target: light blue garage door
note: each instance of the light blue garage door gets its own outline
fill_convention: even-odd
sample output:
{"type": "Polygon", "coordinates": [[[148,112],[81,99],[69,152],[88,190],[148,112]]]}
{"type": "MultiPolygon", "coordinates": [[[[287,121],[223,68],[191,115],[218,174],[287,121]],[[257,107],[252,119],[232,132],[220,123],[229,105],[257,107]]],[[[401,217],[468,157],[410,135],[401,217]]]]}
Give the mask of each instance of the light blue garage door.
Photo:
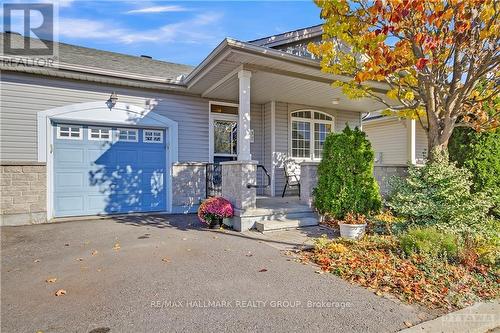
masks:
{"type": "Polygon", "coordinates": [[[162,211],[166,210],[166,160],[168,143],[165,130],[104,127],[80,125],[54,124],[54,209],[56,217],[137,212],[162,211]]]}

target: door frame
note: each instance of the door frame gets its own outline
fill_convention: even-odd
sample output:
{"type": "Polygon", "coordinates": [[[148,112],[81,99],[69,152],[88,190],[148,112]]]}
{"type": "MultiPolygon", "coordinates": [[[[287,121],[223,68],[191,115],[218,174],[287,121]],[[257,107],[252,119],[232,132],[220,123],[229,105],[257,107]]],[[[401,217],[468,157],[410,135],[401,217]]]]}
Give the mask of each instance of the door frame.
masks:
{"type": "MultiPolygon", "coordinates": [[[[235,103],[219,102],[213,101],[209,101],[209,111],[208,109],[209,115],[209,154],[208,159],[210,163],[214,163],[214,128],[213,124],[214,120],[223,120],[236,121],[237,125],[239,122],[239,115],[226,114],[222,113],[211,113],[211,105],[218,105],[235,107],[239,109],[239,104],[235,103]]],[[[239,136],[237,136],[237,140],[239,140],[239,136]]],[[[237,153],[236,156],[237,159],[237,153]]]]}
{"type": "Polygon", "coordinates": [[[155,128],[165,130],[165,138],[168,138],[166,158],[166,208],[168,213],[172,212],[172,189],[173,163],[178,162],[178,126],[177,122],[155,113],[150,109],[145,109],[134,105],[123,103],[117,103],[111,110],[104,101],[73,104],[44,111],[37,113],[37,142],[38,162],[46,162],[47,196],[47,220],[54,218],[54,162],[53,158],[54,140],[53,122],[73,124],[94,125],[139,128],[155,128]]]}

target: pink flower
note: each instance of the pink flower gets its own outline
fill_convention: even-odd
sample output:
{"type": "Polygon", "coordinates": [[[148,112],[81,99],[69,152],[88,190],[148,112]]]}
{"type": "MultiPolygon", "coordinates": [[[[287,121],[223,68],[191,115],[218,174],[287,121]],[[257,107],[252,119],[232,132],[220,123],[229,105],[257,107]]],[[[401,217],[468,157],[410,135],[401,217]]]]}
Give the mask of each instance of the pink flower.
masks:
{"type": "Polygon", "coordinates": [[[198,210],[198,216],[201,221],[208,224],[215,218],[219,219],[224,218],[228,218],[233,216],[233,208],[231,203],[227,200],[221,197],[213,197],[207,199],[202,202],[198,210]]]}

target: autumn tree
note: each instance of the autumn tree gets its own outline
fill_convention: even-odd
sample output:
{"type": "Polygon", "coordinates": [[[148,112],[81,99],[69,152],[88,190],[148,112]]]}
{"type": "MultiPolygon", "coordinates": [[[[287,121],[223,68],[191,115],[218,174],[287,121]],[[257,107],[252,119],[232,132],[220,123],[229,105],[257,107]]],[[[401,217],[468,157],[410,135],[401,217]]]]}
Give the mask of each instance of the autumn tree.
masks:
{"type": "Polygon", "coordinates": [[[337,75],[333,85],[341,88],[351,98],[371,97],[386,106],[389,113],[419,120],[428,133],[429,152],[445,148],[455,126],[466,126],[480,130],[499,126],[499,113],[498,96],[499,92],[500,34],[499,10],[500,2],[493,0],[381,0],[374,1],[359,0],[314,0],[321,9],[321,18],[325,20],[322,43],[309,45],[310,51],[320,57],[322,70],[337,75]],[[382,93],[373,87],[373,81],[386,82],[388,91],[382,93]]]}

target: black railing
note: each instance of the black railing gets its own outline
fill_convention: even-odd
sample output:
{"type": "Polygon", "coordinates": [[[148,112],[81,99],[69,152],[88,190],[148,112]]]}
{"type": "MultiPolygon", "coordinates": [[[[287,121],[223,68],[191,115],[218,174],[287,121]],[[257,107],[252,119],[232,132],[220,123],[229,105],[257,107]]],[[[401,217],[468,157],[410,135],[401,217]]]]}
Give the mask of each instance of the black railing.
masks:
{"type": "Polygon", "coordinates": [[[210,163],[206,165],[206,194],[207,198],[209,197],[218,196],[222,195],[222,168],[220,164],[210,163]]]}
{"type": "MultiPolygon", "coordinates": [[[[222,195],[222,168],[220,164],[216,163],[210,163],[206,165],[206,194],[207,198],[222,195]]],[[[259,177],[257,177],[257,184],[247,184],[247,188],[254,188],[261,189],[269,187],[271,184],[271,178],[266,168],[262,165],[257,165],[257,173],[260,168],[264,174],[266,180],[267,180],[266,184],[258,184],[259,177]]]]}
{"type": "MultiPolygon", "coordinates": [[[[261,169],[265,176],[267,181],[267,184],[247,184],[247,188],[254,188],[261,189],[269,187],[271,184],[271,178],[267,170],[264,166],[259,164],[258,166],[257,164],[257,172],[260,168],[261,169]]],[[[257,178],[258,180],[258,177],[257,178]]]]}

